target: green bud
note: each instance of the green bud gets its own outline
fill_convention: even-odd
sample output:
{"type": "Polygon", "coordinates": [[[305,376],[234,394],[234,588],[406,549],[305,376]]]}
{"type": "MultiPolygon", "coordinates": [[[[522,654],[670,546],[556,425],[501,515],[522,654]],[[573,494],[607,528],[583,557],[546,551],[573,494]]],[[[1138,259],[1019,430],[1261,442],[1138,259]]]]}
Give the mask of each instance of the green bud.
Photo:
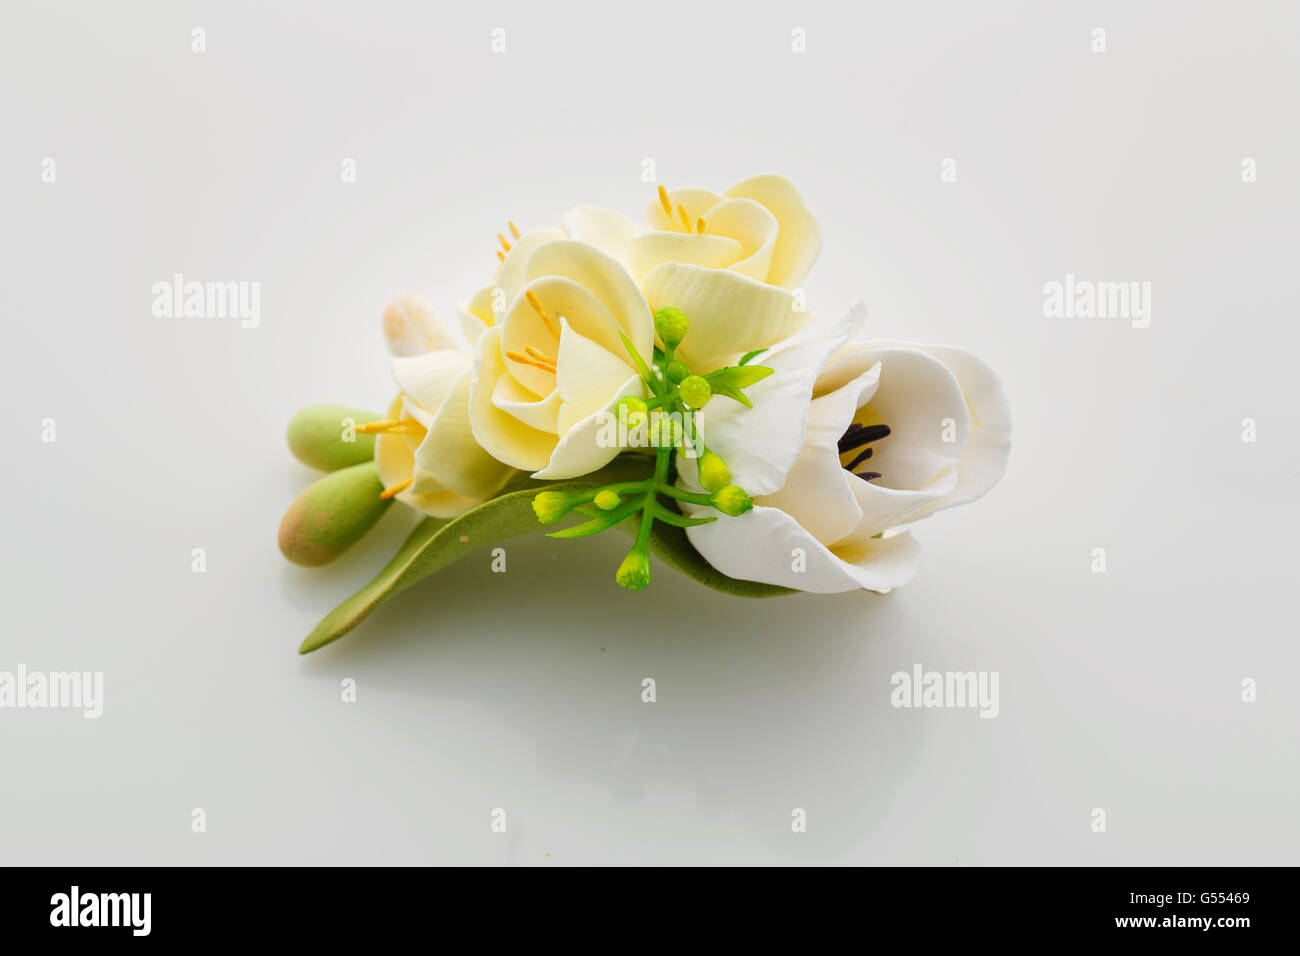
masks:
{"type": "Polygon", "coordinates": [[[301,409],[291,418],[287,431],[288,445],[293,455],[308,466],[326,471],[334,471],[373,460],[375,435],[355,432],[355,426],[381,420],[377,414],[339,405],[316,405],[301,409]]]}
{"type": "Polygon", "coordinates": [[[733,484],[728,484],[712,492],[711,499],[713,506],[727,515],[737,517],[752,509],[753,501],[743,489],[733,484]]]}
{"type": "Polygon", "coordinates": [[[728,467],[721,457],[712,451],[706,451],[696,460],[700,485],[707,491],[712,492],[719,490],[731,483],[731,474],[728,467]]]}
{"type": "Polygon", "coordinates": [[[658,310],[654,315],[654,324],[656,332],[667,348],[672,349],[676,348],[687,334],[689,323],[686,315],[679,309],[668,307],[658,310]]]}
{"type": "Polygon", "coordinates": [[[690,375],[682,380],[678,385],[679,395],[686,404],[692,408],[697,409],[701,408],[708,402],[712,395],[712,390],[710,384],[705,378],[695,375],[690,375]]]}
{"type": "Polygon", "coordinates": [[[651,580],[651,574],[648,554],[634,547],[627,555],[621,564],[616,574],[616,580],[619,585],[630,590],[638,591],[647,587],[651,580]]]}
{"type": "Polygon", "coordinates": [[[392,502],[379,497],[383,489],[373,461],[359,464],[337,470],[311,484],[288,508],[279,527],[278,542],[281,552],[293,563],[311,567],[324,565],[336,559],[376,524],[392,502]]]}
{"type": "Polygon", "coordinates": [[[648,404],[642,399],[635,396],[627,396],[620,399],[616,407],[620,415],[627,421],[631,421],[631,416],[635,414],[648,412],[648,404]]]}
{"type": "Polygon", "coordinates": [[[607,511],[612,511],[620,505],[622,500],[620,495],[616,492],[608,489],[600,490],[595,496],[594,503],[601,509],[607,511]]]}
{"type": "Polygon", "coordinates": [[[689,368],[684,363],[679,360],[674,359],[668,366],[666,372],[668,379],[675,384],[679,383],[686,379],[690,374],[689,368]]]}
{"type": "Polygon", "coordinates": [[[549,524],[558,520],[579,504],[586,500],[587,495],[573,494],[551,491],[544,491],[539,493],[533,498],[532,507],[540,523],[549,524]]]}
{"type": "Polygon", "coordinates": [[[661,413],[654,421],[651,432],[651,444],[658,448],[675,448],[682,445],[684,438],[684,431],[681,424],[677,419],[661,413]]]}

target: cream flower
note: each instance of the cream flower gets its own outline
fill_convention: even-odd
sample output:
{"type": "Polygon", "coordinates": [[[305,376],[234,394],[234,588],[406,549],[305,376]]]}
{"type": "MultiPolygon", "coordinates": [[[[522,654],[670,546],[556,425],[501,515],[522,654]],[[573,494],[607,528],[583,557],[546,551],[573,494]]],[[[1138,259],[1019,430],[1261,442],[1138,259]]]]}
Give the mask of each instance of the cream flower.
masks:
{"type": "Polygon", "coordinates": [[[625,239],[631,272],[640,281],[661,263],[673,262],[715,269],[728,269],[757,281],[789,289],[798,285],[809,272],[821,248],[820,228],[793,185],[782,176],[762,175],[738,183],[720,195],[707,189],[689,188],[669,191],[660,186],[658,199],[649,205],[645,214],[650,231],[625,239]]]}
{"type": "MultiPolygon", "coordinates": [[[[801,448],[781,487],[755,498],[755,509],[739,518],[689,528],[691,544],[715,567],[731,576],[816,592],[832,592],[856,589],[887,590],[910,581],[919,565],[919,547],[908,532],[895,530],[944,508],[974,500],[994,486],[1004,471],[1010,445],[1010,409],[997,376],[981,361],[960,349],[858,340],[846,345],[816,379],[801,448]]],[[[750,443],[761,443],[763,434],[755,430],[750,443]]]]}
{"type": "Polygon", "coordinates": [[[650,309],[635,282],[616,258],[590,244],[568,238],[560,230],[539,230],[519,236],[505,254],[494,286],[486,293],[507,304],[500,323],[489,325],[470,307],[471,316],[485,326],[476,330],[476,361],[469,402],[469,415],[475,439],[498,460],[546,479],[572,478],[595,471],[614,458],[620,449],[600,440],[602,415],[624,396],[644,396],[646,388],[620,335],[625,335],[645,362],[652,358],[654,332],[650,309]]]}
{"type": "Polygon", "coordinates": [[[417,296],[408,293],[397,298],[384,312],[383,325],[392,359],[392,372],[401,392],[388,409],[387,420],[361,427],[363,431],[376,432],[375,463],[385,494],[434,517],[453,517],[498,493],[512,472],[510,468],[484,451],[473,438],[468,411],[474,355],[459,343],[437,314],[417,296]]]}

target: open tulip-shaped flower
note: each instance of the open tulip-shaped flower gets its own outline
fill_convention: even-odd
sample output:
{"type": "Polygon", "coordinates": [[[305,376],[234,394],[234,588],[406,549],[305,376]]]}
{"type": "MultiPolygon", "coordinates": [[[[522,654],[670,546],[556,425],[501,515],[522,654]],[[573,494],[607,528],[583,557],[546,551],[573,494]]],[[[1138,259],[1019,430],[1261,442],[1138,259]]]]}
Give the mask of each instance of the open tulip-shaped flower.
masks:
{"type": "Polygon", "coordinates": [[[545,479],[571,478],[595,471],[614,458],[621,448],[602,439],[602,415],[624,396],[641,396],[645,388],[632,353],[649,362],[653,352],[653,323],[647,302],[628,272],[615,259],[591,245],[573,239],[537,236],[540,231],[523,236],[505,256],[496,286],[507,305],[500,323],[484,328],[477,337],[475,373],[470,394],[469,413],[475,437],[484,449],[501,461],[545,479]]]}
{"type": "MultiPolygon", "coordinates": [[[[755,508],[738,520],[695,526],[686,531],[693,545],[714,567],[734,577],[817,592],[835,592],[861,588],[882,591],[907,583],[918,569],[919,548],[909,532],[895,530],[944,508],[975,500],[997,483],[1005,468],[1010,442],[1010,408],[997,377],[982,361],[960,349],[885,342],[849,342],[816,378],[803,437],[795,462],[778,490],[755,497],[755,508]]],[[[687,504],[684,509],[693,514],[706,510],[687,504]]]]}
{"type": "Polygon", "coordinates": [[[394,376],[400,390],[383,421],[361,425],[359,430],[375,434],[375,464],[385,488],[383,493],[433,517],[451,517],[466,511],[497,493],[513,471],[508,465],[492,457],[476,442],[470,426],[469,405],[474,355],[460,344],[438,315],[415,295],[408,293],[393,301],[384,312],[383,323],[394,376]]]}

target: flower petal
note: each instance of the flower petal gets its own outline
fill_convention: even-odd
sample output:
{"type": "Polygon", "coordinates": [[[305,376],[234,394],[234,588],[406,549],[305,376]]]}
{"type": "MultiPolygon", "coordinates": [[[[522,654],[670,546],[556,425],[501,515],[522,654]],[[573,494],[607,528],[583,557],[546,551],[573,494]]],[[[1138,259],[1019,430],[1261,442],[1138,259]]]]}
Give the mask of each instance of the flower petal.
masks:
{"type": "Polygon", "coordinates": [[[558,417],[562,401],[558,392],[553,390],[543,399],[526,389],[512,376],[507,374],[498,379],[492,395],[492,402],[495,407],[509,414],[527,426],[545,432],[556,433],[558,417]]]}
{"type": "Polygon", "coordinates": [[[786,290],[728,271],[675,263],[664,263],[651,270],[644,278],[643,287],[652,310],[668,307],[678,308],[687,315],[691,326],[678,352],[697,375],[715,370],[746,351],[769,347],[790,337],[810,322],[812,313],[796,309],[796,300],[786,290]]]}
{"type": "Polygon", "coordinates": [[[850,384],[812,400],[803,447],[783,486],[775,492],[760,499],[757,503],[778,508],[797,517],[798,522],[821,542],[829,545],[850,535],[861,523],[862,513],[850,483],[863,483],[843,468],[837,443],[860,405],[869,399],[878,384],[880,365],[874,365],[850,384]]]}
{"type": "Polygon", "coordinates": [[[412,356],[436,350],[459,349],[460,345],[451,329],[432,308],[417,294],[406,291],[393,300],[385,309],[383,315],[383,327],[390,354],[394,356],[412,356]]]}
{"type": "MultiPolygon", "coordinates": [[[[816,319],[791,338],[758,357],[753,363],[774,369],[773,374],[744,390],[755,406],[751,410],[723,396],[714,397],[698,416],[705,445],[722,457],[731,471],[733,480],[752,496],[769,495],[782,487],[804,443],[814,383],[827,360],[842,344],[856,314],[856,309],[837,319],[816,319]]],[[[718,273],[746,283],[751,282],[731,273],[718,273]]],[[[695,329],[693,319],[688,339],[695,329]]]]}
{"type": "Polygon", "coordinates": [[[627,395],[642,395],[644,386],[640,375],[633,375],[627,379],[604,406],[575,424],[565,432],[556,446],[546,467],[534,473],[532,477],[542,479],[564,479],[582,476],[597,470],[615,458],[621,450],[616,441],[607,440],[608,420],[606,413],[611,413],[618,400],[627,395]]]}
{"type": "Polygon", "coordinates": [[[666,262],[675,262],[696,265],[706,268],[723,269],[730,267],[744,256],[744,247],[737,240],[719,235],[704,235],[681,232],[653,231],[635,236],[628,244],[631,273],[640,280],[654,267],[666,262]]]}
{"type": "Polygon", "coordinates": [[[592,246],[577,241],[564,239],[549,242],[537,248],[528,261],[527,278],[530,282],[546,276],[561,276],[572,280],[592,295],[618,320],[623,331],[646,360],[651,359],[653,344],[653,321],[646,299],[628,271],[614,259],[592,246]]]}
{"type": "Polygon", "coordinates": [[[727,197],[752,199],[770,211],[777,221],[779,228],[767,277],[769,283],[792,289],[803,280],[811,269],[821,249],[821,233],[818,224],[792,183],[783,177],[774,175],[760,175],[737,184],[726,191],[727,197]]]}
{"type": "Polygon", "coordinates": [[[501,329],[494,327],[484,331],[477,345],[469,405],[470,423],[475,439],[489,454],[508,465],[522,470],[533,471],[544,466],[549,460],[556,443],[555,435],[529,427],[493,404],[493,397],[498,381],[506,372],[500,349],[501,329]]]}
{"type": "Polygon", "coordinates": [[[494,290],[494,286],[486,286],[468,300],[460,300],[457,304],[458,316],[460,320],[462,333],[471,348],[475,346],[479,337],[484,329],[495,324],[492,298],[494,290]]]}
{"type": "Polygon", "coordinates": [[[474,438],[469,421],[469,400],[473,369],[467,368],[457,379],[449,395],[435,417],[425,439],[415,451],[416,466],[430,473],[443,488],[468,498],[485,499],[498,491],[510,475],[511,469],[487,453],[474,438]]]}
{"type": "MultiPolygon", "coordinates": [[[[405,436],[392,433],[381,433],[376,436],[375,451],[375,463],[380,480],[387,488],[419,475],[425,478],[426,486],[431,480],[416,468],[413,452],[405,436]]],[[[395,499],[417,510],[436,517],[453,517],[476,505],[479,501],[467,498],[450,491],[440,490],[422,494],[412,491],[416,484],[414,480],[410,487],[396,495],[395,499]]],[[[388,418],[394,418],[401,412],[403,401],[400,396],[391,405],[388,412],[388,418]]]]}
{"type": "Polygon", "coordinates": [[[606,208],[591,206],[579,206],[568,211],[561,222],[569,238],[594,246],[626,267],[628,263],[628,241],[642,230],[636,223],[620,213],[606,208]]]}
{"type": "Polygon", "coordinates": [[[458,347],[454,349],[427,352],[418,355],[397,357],[390,360],[395,381],[405,397],[430,415],[435,415],[451,391],[461,373],[469,369],[473,362],[471,355],[458,347]]]}
{"type": "Polygon", "coordinates": [[[533,230],[525,233],[514,241],[511,248],[500,265],[494,286],[503,290],[505,304],[511,303],[522,289],[528,278],[527,271],[529,258],[536,249],[549,242],[566,238],[564,233],[561,229],[548,228],[533,230]]]}
{"type": "Polygon", "coordinates": [[[563,435],[580,420],[606,407],[610,401],[610,397],[619,391],[630,376],[636,376],[637,372],[630,365],[590,339],[574,331],[566,317],[562,322],[557,367],[556,390],[563,400],[557,426],[558,433],[563,435]]]}
{"type": "Polygon", "coordinates": [[[739,518],[721,517],[718,521],[686,529],[689,541],[711,565],[731,577],[794,588],[815,593],[833,593],[860,589],[883,591],[905,584],[914,576],[919,566],[919,547],[908,532],[855,545],[841,555],[824,546],[787,513],[776,508],[757,506],[739,518]]]}
{"type": "Polygon", "coordinates": [[[705,234],[731,237],[742,246],[741,256],[730,266],[732,270],[760,281],[767,282],[779,229],[775,216],[760,204],[749,199],[738,198],[725,200],[708,211],[705,234]]]}

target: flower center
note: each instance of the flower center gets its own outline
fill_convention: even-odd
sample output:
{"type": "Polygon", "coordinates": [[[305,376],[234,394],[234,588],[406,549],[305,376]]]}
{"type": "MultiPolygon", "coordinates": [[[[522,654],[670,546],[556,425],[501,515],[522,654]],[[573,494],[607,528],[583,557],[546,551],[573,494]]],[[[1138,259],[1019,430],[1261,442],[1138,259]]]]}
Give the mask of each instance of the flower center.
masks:
{"type": "Polygon", "coordinates": [[[872,457],[873,451],[871,444],[891,435],[890,426],[883,424],[866,425],[854,422],[850,425],[838,442],[838,451],[841,456],[854,455],[851,460],[843,464],[844,469],[867,481],[881,477],[882,473],[871,471],[855,472],[855,468],[872,457]]]}

